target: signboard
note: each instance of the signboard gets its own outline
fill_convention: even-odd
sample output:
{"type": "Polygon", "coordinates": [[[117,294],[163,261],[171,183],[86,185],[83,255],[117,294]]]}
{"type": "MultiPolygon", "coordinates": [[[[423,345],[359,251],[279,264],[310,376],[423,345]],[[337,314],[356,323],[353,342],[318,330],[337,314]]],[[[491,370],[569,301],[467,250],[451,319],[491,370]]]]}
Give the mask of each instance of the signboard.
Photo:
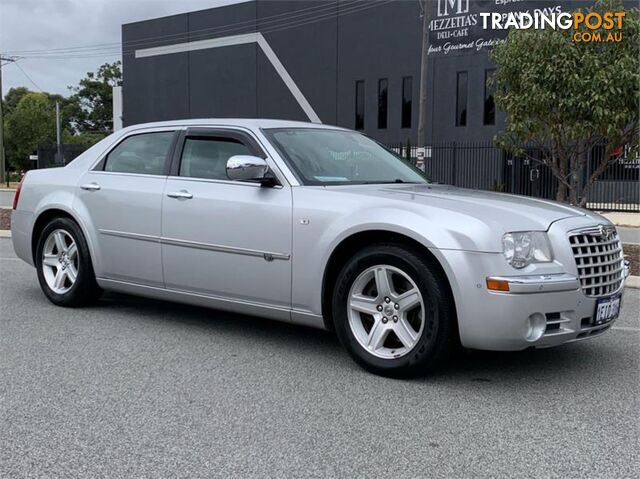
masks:
{"type": "Polygon", "coordinates": [[[503,30],[484,29],[480,13],[489,12],[499,13],[506,16],[509,12],[534,14],[542,13],[547,15],[571,10],[571,2],[557,0],[432,0],[432,11],[429,29],[429,48],[428,55],[433,56],[469,55],[487,51],[497,44],[504,41],[508,32],[503,30]]]}

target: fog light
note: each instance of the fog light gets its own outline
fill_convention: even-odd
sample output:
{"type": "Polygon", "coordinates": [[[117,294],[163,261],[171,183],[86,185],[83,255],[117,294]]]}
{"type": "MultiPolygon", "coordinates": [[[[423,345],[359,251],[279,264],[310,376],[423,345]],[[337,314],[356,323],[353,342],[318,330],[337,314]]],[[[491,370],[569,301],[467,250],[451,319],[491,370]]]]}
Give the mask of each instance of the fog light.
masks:
{"type": "Polygon", "coordinates": [[[525,325],[525,339],[530,342],[534,342],[541,338],[544,333],[546,329],[546,319],[544,315],[540,313],[534,313],[527,318],[525,325]]]}

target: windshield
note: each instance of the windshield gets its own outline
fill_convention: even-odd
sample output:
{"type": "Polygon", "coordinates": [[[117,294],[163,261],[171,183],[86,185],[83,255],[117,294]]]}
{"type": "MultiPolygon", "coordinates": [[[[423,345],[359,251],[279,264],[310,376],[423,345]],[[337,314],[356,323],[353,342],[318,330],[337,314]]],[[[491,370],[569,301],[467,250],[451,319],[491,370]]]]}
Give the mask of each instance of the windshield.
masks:
{"type": "Polygon", "coordinates": [[[305,128],[284,128],[280,129],[267,129],[263,131],[304,185],[366,184],[377,183],[427,183],[426,178],[422,172],[369,138],[356,132],[337,130],[305,128]]]}

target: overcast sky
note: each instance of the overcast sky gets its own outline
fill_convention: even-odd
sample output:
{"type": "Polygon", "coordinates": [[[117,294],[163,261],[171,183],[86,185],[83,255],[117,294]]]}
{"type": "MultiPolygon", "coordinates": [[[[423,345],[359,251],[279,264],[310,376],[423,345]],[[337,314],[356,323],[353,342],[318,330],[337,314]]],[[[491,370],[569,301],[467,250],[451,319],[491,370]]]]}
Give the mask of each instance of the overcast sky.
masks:
{"type": "Polygon", "coordinates": [[[102,63],[120,60],[121,24],[234,3],[245,0],[0,0],[0,54],[9,53],[26,57],[18,61],[25,74],[14,64],[8,64],[2,67],[2,88],[4,95],[11,87],[25,86],[33,90],[40,90],[69,95],[68,85],[75,85],[89,71],[95,71],[102,63]],[[100,45],[92,49],[84,49],[56,54],[61,58],[41,58],[55,50],[100,45]],[[73,56],[84,58],[69,58],[73,56]]]}

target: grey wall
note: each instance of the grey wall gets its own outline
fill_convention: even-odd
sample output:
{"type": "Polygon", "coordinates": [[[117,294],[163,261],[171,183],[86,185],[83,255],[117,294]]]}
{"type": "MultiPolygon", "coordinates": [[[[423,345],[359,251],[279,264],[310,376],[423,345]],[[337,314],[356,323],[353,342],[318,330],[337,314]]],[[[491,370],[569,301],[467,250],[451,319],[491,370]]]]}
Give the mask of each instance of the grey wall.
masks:
{"type": "MultiPolygon", "coordinates": [[[[420,2],[416,0],[376,4],[369,0],[255,0],[239,4],[123,25],[123,112],[125,125],[168,119],[208,117],[257,117],[308,120],[306,115],[264,54],[256,44],[225,47],[135,59],[133,52],[137,49],[260,31],[323,122],[355,128],[355,81],[365,80],[365,132],[386,144],[416,143],[419,101],[422,24],[420,2]],[[405,75],[413,77],[412,128],[401,129],[402,79],[405,75]],[[382,78],[388,78],[388,128],[377,129],[378,80],[382,78]]],[[[428,143],[447,141],[489,141],[504,126],[505,116],[498,111],[495,126],[483,126],[484,78],[485,70],[492,68],[486,49],[468,47],[458,51],[434,53],[428,57],[428,143]],[[456,77],[459,71],[468,71],[469,80],[467,126],[455,127],[456,77]]],[[[502,38],[505,32],[488,32],[479,27],[479,11],[519,11],[548,8],[567,10],[586,5],[584,1],[547,0],[502,2],[479,0],[456,0],[446,14],[438,14],[438,5],[452,5],[452,0],[433,0],[433,19],[459,16],[478,21],[457,37],[443,38],[434,28],[429,32],[431,45],[444,47],[447,42],[472,44],[479,38],[502,38]],[[459,2],[465,12],[455,12],[459,2]]]]}
{"type": "Polygon", "coordinates": [[[166,119],[209,117],[257,117],[308,120],[306,115],[264,54],[255,44],[217,48],[135,59],[134,51],[138,49],[258,31],[263,33],[267,41],[323,122],[353,128],[355,124],[355,82],[362,79],[366,82],[365,132],[387,143],[405,142],[409,137],[414,144],[418,116],[419,74],[421,21],[419,2],[399,2],[372,7],[371,2],[348,0],[316,0],[286,1],[259,0],[250,2],[123,25],[123,113],[125,125],[166,119]],[[400,125],[402,76],[412,76],[414,94],[412,128],[401,130],[400,125]],[[388,129],[377,129],[377,90],[379,78],[389,78],[388,129]],[[283,29],[282,14],[293,15],[283,29]],[[309,11],[322,21],[309,22],[309,11]],[[153,41],[147,39],[170,35],[153,41]]]}

